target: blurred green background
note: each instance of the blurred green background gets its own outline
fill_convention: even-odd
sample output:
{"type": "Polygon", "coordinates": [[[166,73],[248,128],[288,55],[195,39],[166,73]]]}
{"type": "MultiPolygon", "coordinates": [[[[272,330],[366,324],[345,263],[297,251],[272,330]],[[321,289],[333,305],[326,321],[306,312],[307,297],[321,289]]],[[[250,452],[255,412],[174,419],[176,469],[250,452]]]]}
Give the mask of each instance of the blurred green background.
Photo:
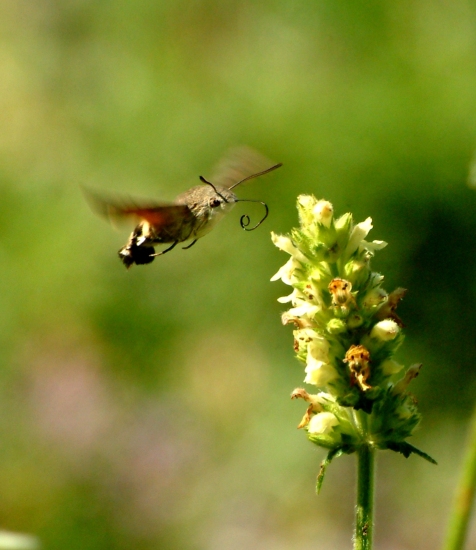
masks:
{"type": "MultiPolygon", "coordinates": [[[[406,364],[424,362],[423,374],[412,385],[425,418],[411,442],[438,459],[439,466],[387,452],[378,455],[376,547],[395,550],[434,549],[441,544],[475,394],[476,218],[476,179],[472,165],[476,148],[476,3],[468,1],[298,1],[3,0],[0,5],[0,255],[3,289],[0,295],[1,382],[0,387],[0,527],[37,535],[47,550],[145,549],[222,550],[348,549],[352,532],[355,457],[343,457],[331,465],[320,497],[313,492],[322,452],[295,429],[305,407],[288,399],[291,390],[302,384],[303,370],[293,356],[291,328],[280,326],[281,305],[275,301],[289,289],[268,280],[288,258],[271,244],[269,231],[288,232],[296,222],[296,194],[309,192],[332,201],[338,214],[351,210],[357,221],[373,217],[372,238],[390,242],[372,263],[386,278],[387,291],[403,285],[410,290],[399,310],[408,334],[397,359],[406,364]],[[80,184],[169,200],[205,176],[227,148],[244,143],[256,148],[284,167],[238,191],[239,196],[267,201],[270,218],[253,234],[239,229],[240,214],[262,212],[241,204],[209,235],[188,251],[176,250],[151,264],[126,271],[116,256],[131,228],[116,231],[91,213],[80,191],[80,184]]],[[[475,523],[469,547],[476,545],[475,523]]]]}

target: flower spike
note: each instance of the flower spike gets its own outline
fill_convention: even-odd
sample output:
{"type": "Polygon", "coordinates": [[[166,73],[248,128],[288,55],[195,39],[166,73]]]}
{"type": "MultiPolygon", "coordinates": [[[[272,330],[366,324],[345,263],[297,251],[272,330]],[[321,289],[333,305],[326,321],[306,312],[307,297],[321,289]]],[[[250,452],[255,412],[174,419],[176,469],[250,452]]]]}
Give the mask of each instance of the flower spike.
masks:
{"type": "Polygon", "coordinates": [[[314,386],[318,393],[311,394],[300,387],[292,392],[292,398],[301,398],[309,404],[298,427],[305,429],[310,440],[329,451],[320,473],[318,483],[319,488],[326,468],[332,459],[343,453],[353,453],[365,446],[396,451],[408,456],[413,453],[431,461],[431,457],[406,442],[420,421],[415,399],[407,390],[411,380],[417,376],[421,365],[413,365],[395,380],[396,374],[404,368],[393,357],[403,341],[403,323],[396,313],[397,306],[406,293],[405,289],[399,288],[389,294],[382,288],[383,276],[371,270],[370,262],[375,253],[386,246],[385,242],[376,240],[371,242],[365,240],[372,228],[371,217],[355,225],[351,213],[335,218],[332,204],[324,200],[318,200],[312,195],[299,195],[297,202],[300,225],[285,236],[272,233],[272,242],[291,257],[270,280],[279,280],[292,288],[292,293],[278,301],[291,307],[281,315],[283,324],[294,324],[294,350],[299,361],[304,365],[305,383],[314,386]]]}

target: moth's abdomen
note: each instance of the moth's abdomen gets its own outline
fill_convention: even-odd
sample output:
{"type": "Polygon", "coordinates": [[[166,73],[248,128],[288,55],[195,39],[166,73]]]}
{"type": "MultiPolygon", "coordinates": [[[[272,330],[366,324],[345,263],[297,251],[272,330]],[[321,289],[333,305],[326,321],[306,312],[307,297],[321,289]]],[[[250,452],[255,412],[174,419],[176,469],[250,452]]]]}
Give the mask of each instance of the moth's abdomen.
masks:
{"type": "Polygon", "coordinates": [[[129,269],[134,263],[137,265],[142,265],[150,263],[155,259],[155,248],[148,246],[140,246],[134,243],[129,243],[119,250],[118,253],[119,257],[125,266],[129,269]]]}

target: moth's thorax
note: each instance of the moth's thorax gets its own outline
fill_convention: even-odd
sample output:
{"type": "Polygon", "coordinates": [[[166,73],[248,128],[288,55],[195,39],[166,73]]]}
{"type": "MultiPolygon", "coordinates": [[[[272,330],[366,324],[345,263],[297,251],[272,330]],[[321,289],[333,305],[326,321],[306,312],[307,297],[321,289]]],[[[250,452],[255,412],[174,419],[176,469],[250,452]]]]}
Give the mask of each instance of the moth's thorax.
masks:
{"type": "Polygon", "coordinates": [[[191,188],[177,197],[175,202],[178,204],[185,204],[193,211],[200,209],[212,208],[215,209],[221,208],[228,211],[237,200],[236,195],[226,188],[222,187],[216,187],[216,190],[212,187],[208,185],[200,185],[191,188]],[[221,204],[216,207],[217,201],[221,204]]]}

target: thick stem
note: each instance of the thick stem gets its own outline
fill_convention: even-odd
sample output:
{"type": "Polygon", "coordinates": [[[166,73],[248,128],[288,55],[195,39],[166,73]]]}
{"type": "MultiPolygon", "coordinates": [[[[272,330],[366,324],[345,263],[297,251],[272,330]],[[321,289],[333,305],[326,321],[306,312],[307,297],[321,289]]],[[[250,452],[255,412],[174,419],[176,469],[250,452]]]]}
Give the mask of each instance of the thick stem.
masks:
{"type": "Polygon", "coordinates": [[[471,511],[474,500],[476,481],[476,407],[471,422],[466,454],[458,487],[449,524],[444,550],[461,550],[464,546],[471,511]]]}
{"type": "Polygon", "coordinates": [[[374,476],[375,450],[368,445],[363,445],[358,452],[358,468],[357,491],[356,518],[356,522],[354,536],[354,550],[371,550],[372,546],[373,532],[374,487],[374,476]]]}

